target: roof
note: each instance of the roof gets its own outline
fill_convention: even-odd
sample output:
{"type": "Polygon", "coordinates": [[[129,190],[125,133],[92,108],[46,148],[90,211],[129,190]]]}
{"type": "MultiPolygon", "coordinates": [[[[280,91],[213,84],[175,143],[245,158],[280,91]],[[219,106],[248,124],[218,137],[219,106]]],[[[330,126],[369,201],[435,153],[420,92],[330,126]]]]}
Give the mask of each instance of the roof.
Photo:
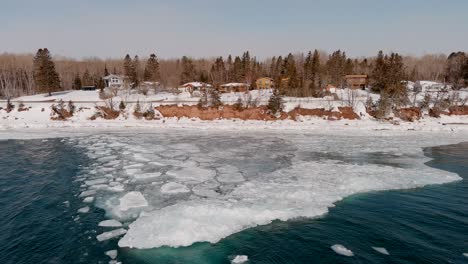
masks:
{"type": "Polygon", "coordinates": [[[345,78],[366,78],[369,76],[367,75],[346,75],[345,78]]]}
{"type": "Polygon", "coordinates": [[[212,85],[206,83],[200,82],[188,82],[190,83],[186,83],[181,86],[183,87],[211,87],[212,85]]]}
{"type": "Polygon", "coordinates": [[[102,78],[105,80],[107,80],[113,78],[118,78],[123,79],[126,77],[124,76],[119,75],[111,74],[102,78]]]}
{"type": "Polygon", "coordinates": [[[245,83],[229,83],[221,85],[223,87],[231,87],[246,86],[250,86],[249,84],[245,83]]]}

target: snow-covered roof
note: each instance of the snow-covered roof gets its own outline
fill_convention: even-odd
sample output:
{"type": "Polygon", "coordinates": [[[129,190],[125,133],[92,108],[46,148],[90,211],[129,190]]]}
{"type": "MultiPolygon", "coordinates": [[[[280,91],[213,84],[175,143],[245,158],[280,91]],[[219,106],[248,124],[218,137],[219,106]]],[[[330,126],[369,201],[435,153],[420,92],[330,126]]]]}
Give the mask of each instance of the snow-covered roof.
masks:
{"type": "Polygon", "coordinates": [[[104,80],[108,80],[112,78],[116,78],[123,79],[126,77],[121,75],[110,74],[110,75],[103,77],[104,80]]]}
{"type": "Polygon", "coordinates": [[[184,87],[198,87],[196,88],[203,87],[212,87],[212,85],[206,83],[200,82],[188,82],[190,83],[186,83],[181,86],[184,87]]]}
{"type": "Polygon", "coordinates": [[[249,84],[245,83],[238,83],[232,82],[234,83],[229,83],[221,85],[223,87],[233,87],[246,86],[250,86],[249,84]]]}

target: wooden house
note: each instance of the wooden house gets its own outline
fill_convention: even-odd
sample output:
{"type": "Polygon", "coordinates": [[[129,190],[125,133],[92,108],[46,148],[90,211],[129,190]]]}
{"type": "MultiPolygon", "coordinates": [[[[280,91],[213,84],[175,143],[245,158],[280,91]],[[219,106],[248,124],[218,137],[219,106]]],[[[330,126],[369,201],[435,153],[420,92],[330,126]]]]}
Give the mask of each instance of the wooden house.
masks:
{"type": "Polygon", "coordinates": [[[346,84],[348,88],[355,89],[365,89],[368,85],[368,76],[366,75],[346,75],[345,78],[346,84]]]}
{"type": "Polygon", "coordinates": [[[272,78],[267,77],[263,77],[258,79],[257,79],[255,84],[257,89],[270,89],[274,88],[274,82],[272,78]]]}
{"type": "Polygon", "coordinates": [[[229,83],[221,85],[219,91],[223,93],[234,92],[247,92],[249,89],[250,85],[246,83],[229,83]]]}

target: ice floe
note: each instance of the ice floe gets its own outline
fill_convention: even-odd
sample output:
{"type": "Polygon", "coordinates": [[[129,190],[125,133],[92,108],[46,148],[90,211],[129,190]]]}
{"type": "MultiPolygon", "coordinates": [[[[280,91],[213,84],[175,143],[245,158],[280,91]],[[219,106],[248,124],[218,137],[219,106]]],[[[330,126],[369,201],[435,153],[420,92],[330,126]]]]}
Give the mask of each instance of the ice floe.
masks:
{"type": "Polygon", "coordinates": [[[126,194],[118,200],[120,200],[120,210],[125,211],[130,210],[128,209],[135,208],[144,207],[148,206],[148,203],[144,196],[143,196],[141,192],[139,192],[134,191],[126,194]]]}
{"type": "Polygon", "coordinates": [[[116,250],[110,250],[108,251],[107,251],[104,253],[112,259],[115,259],[117,257],[118,253],[118,251],[116,250]]]}
{"type": "MultiPolygon", "coordinates": [[[[225,237],[248,228],[270,223],[275,220],[285,221],[299,217],[315,217],[323,215],[338,201],[350,195],[363,192],[396,189],[406,189],[461,180],[456,174],[431,168],[423,164],[429,160],[423,153],[422,147],[434,145],[432,135],[419,134],[400,136],[342,136],[336,137],[301,134],[247,134],[240,137],[211,132],[205,132],[193,136],[180,133],[168,133],[137,137],[123,134],[78,138],[79,145],[87,149],[89,158],[93,160],[88,167],[83,167],[79,177],[83,184],[80,198],[94,197],[94,204],[106,211],[106,216],[130,223],[128,232],[119,241],[120,247],[149,248],[165,246],[180,247],[203,241],[215,243],[225,237]]],[[[456,142],[456,138],[448,137],[437,143],[456,142]]]]}
{"type": "Polygon", "coordinates": [[[79,213],[88,213],[90,209],[90,207],[86,206],[87,207],[83,207],[79,209],[78,210],[79,213]]]}
{"type": "Polygon", "coordinates": [[[233,264],[237,264],[246,263],[248,260],[248,256],[244,255],[239,255],[235,256],[233,260],[230,262],[233,264]]]}
{"type": "Polygon", "coordinates": [[[334,244],[336,245],[331,246],[331,249],[336,253],[340,255],[341,255],[345,256],[350,257],[354,256],[354,253],[350,250],[345,247],[345,246],[338,244],[334,244]]]}
{"type": "Polygon", "coordinates": [[[167,194],[171,194],[184,193],[190,192],[190,188],[189,190],[185,185],[174,182],[170,182],[168,183],[167,183],[162,186],[161,187],[161,193],[167,194]]]}
{"type": "Polygon", "coordinates": [[[126,230],[122,228],[118,229],[106,232],[103,233],[98,235],[96,238],[99,241],[103,241],[111,239],[124,235],[127,231],[127,230],[126,230]]]}
{"type": "Polygon", "coordinates": [[[111,220],[107,220],[101,221],[98,225],[102,227],[121,227],[122,225],[122,223],[116,220],[112,219],[111,220]]]}
{"type": "Polygon", "coordinates": [[[371,248],[378,252],[385,255],[390,255],[386,248],[380,247],[373,247],[371,248]]]}

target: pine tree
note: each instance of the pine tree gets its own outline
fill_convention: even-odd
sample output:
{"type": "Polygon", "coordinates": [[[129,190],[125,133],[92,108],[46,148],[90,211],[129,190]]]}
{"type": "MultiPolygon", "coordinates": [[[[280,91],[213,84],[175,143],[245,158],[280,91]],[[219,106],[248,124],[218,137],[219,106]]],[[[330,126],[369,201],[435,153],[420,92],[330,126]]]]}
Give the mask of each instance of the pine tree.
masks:
{"type": "Polygon", "coordinates": [[[215,89],[210,89],[209,93],[210,97],[210,102],[212,107],[216,107],[216,108],[222,105],[224,105],[223,104],[220,97],[219,92],[215,89]]]}
{"type": "Polygon", "coordinates": [[[157,58],[155,54],[151,54],[146,64],[144,72],[144,79],[145,81],[156,82],[160,80],[159,63],[157,58]]]}
{"type": "Polygon", "coordinates": [[[181,63],[182,70],[180,78],[180,83],[182,84],[187,83],[193,81],[196,77],[196,72],[195,67],[191,59],[185,56],[183,56],[180,63],[181,63]]]}
{"type": "Polygon", "coordinates": [[[133,87],[135,87],[139,86],[139,82],[140,80],[139,76],[140,70],[139,72],[140,67],[140,63],[138,55],[135,55],[135,56],[132,63],[132,71],[131,80],[133,83],[134,84],[133,87]]]}
{"type": "Polygon", "coordinates": [[[47,48],[43,49],[39,49],[36,54],[33,60],[33,64],[34,74],[33,74],[37,89],[40,92],[47,92],[50,96],[52,92],[60,90],[61,86],[60,85],[60,78],[55,68],[55,64],[52,59],[50,53],[47,48]]]}
{"type": "Polygon", "coordinates": [[[105,64],[104,73],[104,77],[109,76],[109,72],[106,65],[105,64]]]}
{"type": "Polygon", "coordinates": [[[284,102],[282,97],[277,89],[275,89],[269,100],[268,105],[267,107],[272,115],[277,115],[281,113],[284,107],[284,102]]]}
{"type": "Polygon", "coordinates": [[[218,86],[226,81],[226,70],[223,59],[224,58],[221,57],[217,58],[211,68],[210,73],[212,82],[215,87],[219,87],[218,86]]]}
{"type": "Polygon", "coordinates": [[[296,64],[294,57],[290,52],[287,57],[284,61],[281,72],[281,77],[287,79],[288,79],[286,87],[280,87],[282,88],[280,92],[281,94],[288,95],[297,95],[297,91],[296,90],[301,87],[300,86],[299,82],[300,82],[297,71],[296,64]]]}
{"type": "Polygon", "coordinates": [[[233,82],[233,78],[231,74],[232,72],[233,66],[233,62],[232,57],[233,56],[229,55],[226,61],[226,81],[229,82],[233,82]]]}
{"type": "Polygon", "coordinates": [[[375,61],[371,77],[372,90],[375,92],[379,92],[385,88],[386,84],[385,82],[386,80],[385,76],[386,72],[385,58],[383,52],[384,51],[379,51],[379,52],[375,61]]]}
{"type": "MultiPolygon", "coordinates": [[[[124,70],[124,74],[127,78],[131,78],[132,74],[133,76],[133,71],[132,60],[129,54],[127,54],[124,59],[123,66],[124,70]]],[[[115,67],[114,70],[115,72],[115,67]]]]}
{"type": "Polygon", "coordinates": [[[234,60],[232,74],[231,74],[233,79],[231,80],[234,82],[243,82],[243,66],[240,57],[236,56],[234,60]]]}
{"type": "Polygon", "coordinates": [[[95,85],[94,80],[90,73],[88,69],[86,69],[83,75],[82,82],[84,87],[85,86],[93,86],[95,85]]]}
{"type": "Polygon", "coordinates": [[[80,77],[79,74],[76,74],[76,75],[73,82],[72,89],[76,90],[80,90],[82,87],[82,82],[80,77]]]}
{"type": "Polygon", "coordinates": [[[251,60],[250,56],[249,51],[245,51],[242,57],[241,64],[242,62],[242,72],[241,74],[242,82],[250,82],[252,78],[251,73],[251,60]]]}

